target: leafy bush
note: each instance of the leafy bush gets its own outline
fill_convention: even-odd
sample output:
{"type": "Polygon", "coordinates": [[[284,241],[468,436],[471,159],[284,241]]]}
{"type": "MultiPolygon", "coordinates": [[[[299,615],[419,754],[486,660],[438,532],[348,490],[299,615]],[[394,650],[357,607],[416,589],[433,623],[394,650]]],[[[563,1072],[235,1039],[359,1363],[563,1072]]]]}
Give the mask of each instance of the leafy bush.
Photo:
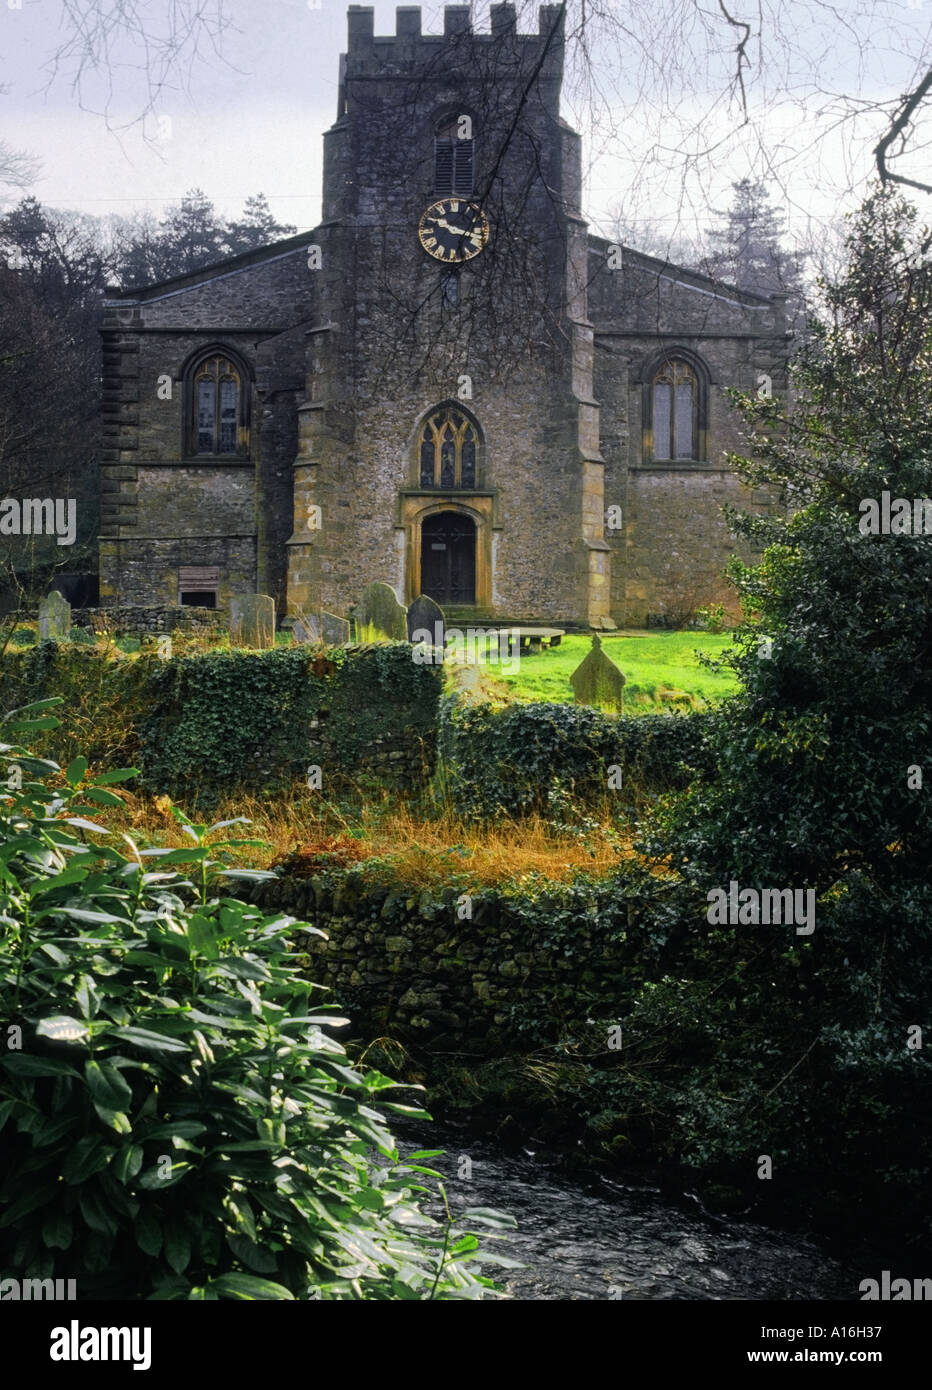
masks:
{"type": "Polygon", "coordinates": [[[148,683],[148,708],[140,730],[145,785],[192,803],[212,804],[221,792],[244,788],[273,792],[291,786],[297,777],[304,779],[309,762],[320,764],[330,789],[356,770],[365,770],[376,744],[383,737],[434,742],[442,675],[435,669],[415,664],[408,644],[390,644],[351,654],[339,649],[324,654],[294,647],[261,652],[219,652],[161,662],[148,683]]]}
{"type": "Polygon", "coordinates": [[[0,662],[0,709],[24,704],[27,700],[58,695],[65,699],[61,725],[54,737],[38,734],[37,753],[64,752],[64,761],[84,752],[94,765],[117,766],[131,761],[141,769],[142,786],[155,793],[166,793],[190,806],[212,806],[227,792],[276,793],[304,781],[309,763],[321,764],[329,791],[355,777],[392,775],[418,781],[422,761],[406,755],[391,761],[374,756],[385,742],[391,751],[425,748],[429,763],[435,743],[442,672],[413,662],[409,644],[389,644],[362,651],[324,653],[294,646],[266,651],[217,651],[159,659],[148,642],[132,660],[117,652],[48,641],[25,651],[7,651],[0,662]]]}
{"type": "MultiPolygon", "coordinates": [[[[181,818],[192,844],[176,851],[100,844],[107,834],[87,817],[118,798],[109,789],[127,770],[88,778],[86,759],[78,758],[64,772],[16,745],[1,744],[9,775],[0,806],[0,983],[6,1014],[0,1065],[0,1270],[32,1278],[77,1277],[80,1298],[281,1298],[366,1299],[477,1298],[491,1285],[468,1267],[479,1243],[467,1229],[433,1221],[419,1208],[423,1153],[402,1165],[381,1110],[420,1115],[424,1112],[384,1099],[396,1084],[376,1071],[355,1071],[329,1031],[342,1022],[298,970],[290,938],[305,928],[290,917],[266,913],[230,895],[229,882],[257,876],[222,862],[243,840],[210,841],[237,822],[204,827],[181,818]]],[[[43,702],[18,712],[9,732],[35,736],[55,723],[43,702]]],[[[508,1219],[481,1210],[466,1215],[477,1224],[501,1224],[508,1219]]]]}
{"type": "Polygon", "coordinates": [[[448,696],[441,704],[441,746],[446,787],[459,815],[479,819],[508,815],[547,814],[562,790],[570,792],[577,804],[603,804],[608,786],[608,768],[614,764],[622,768],[622,787],[631,792],[682,787],[698,773],[713,769],[704,741],[716,713],[614,717],[586,707],[561,704],[514,704],[498,711],[489,704],[464,704],[448,696]]]}

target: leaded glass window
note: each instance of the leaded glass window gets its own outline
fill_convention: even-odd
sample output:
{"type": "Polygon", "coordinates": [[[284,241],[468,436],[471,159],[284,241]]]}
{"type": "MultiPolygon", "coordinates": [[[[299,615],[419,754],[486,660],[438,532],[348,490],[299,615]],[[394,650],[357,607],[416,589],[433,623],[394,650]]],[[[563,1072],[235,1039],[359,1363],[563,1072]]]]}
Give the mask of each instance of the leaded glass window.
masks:
{"type": "Polygon", "coordinates": [[[194,372],[193,387],[194,412],[193,453],[215,455],[245,453],[248,446],[243,418],[242,377],[240,370],[230,359],[218,354],[207,357],[198,364],[194,372]]]}
{"type": "Polygon", "coordinates": [[[652,422],[653,458],[658,459],[697,459],[699,386],[695,372],[689,364],[679,359],[672,359],[663,363],[654,375],[652,385],[652,422]]]}
{"type": "Polygon", "coordinates": [[[425,420],[418,438],[418,452],[420,483],[421,488],[475,488],[477,479],[478,437],[475,425],[464,413],[454,408],[439,411],[425,420]]]}

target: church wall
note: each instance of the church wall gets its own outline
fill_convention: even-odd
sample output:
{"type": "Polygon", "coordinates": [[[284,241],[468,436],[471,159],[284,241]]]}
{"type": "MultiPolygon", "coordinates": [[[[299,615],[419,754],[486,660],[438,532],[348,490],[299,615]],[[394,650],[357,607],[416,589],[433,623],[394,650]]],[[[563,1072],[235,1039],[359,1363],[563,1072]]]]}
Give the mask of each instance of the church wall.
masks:
{"type": "MultiPolygon", "coordinates": [[[[340,284],[329,284],[326,317],[340,326],[319,346],[320,411],[306,425],[309,447],[299,471],[307,499],[322,507],[322,530],[293,557],[293,600],[343,610],[372,579],[390,583],[403,601],[416,591],[416,557],[401,522],[410,512],[448,498],[452,506],[492,513],[494,567],[491,607],[500,615],[578,620],[585,615],[585,558],[581,553],[581,485],[568,348],[558,334],[547,336],[541,304],[561,310],[565,237],[560,192],[564,185],[571,204],[577,199],[578,139],[561,131],[557,116],[558,56],[548,60],[539,92],[525,105],[522,138],[506,153],[492,188],[483,181],[498,141],[512,117],[511,105],[494,83],[496,73],[529,70],[541,50],[538,39],[520,38],[514,64],[496,68],[512,39],[477,36],[463,69],[442,59],[443,40],[401,33],[397,38],[366,37],[371,20],[351,13],[345,88],[348,109],[325,139],[324,216],[353,218],[353,225],[328,228],[341,271],[340,284]],[[433,135],[439,111],[472,111],[477,122],[476,186],[497,235],[515,243],[511,255],[534,276],[532,292],[522,288],[517,271],[490,286],[491,252],[460,268],[460,305],[443,305],[439,292],[446,269],[426,255],[416,239],[419,217],[436,198],[433,183],[433,135]],[[466,491],[403,496],[419,489],[412,436],[423,415],[442,402],[459,402],[473,414],[485,438],[485,465],[477,491],[495,494],[481,504],[466,491]],[[533,172],[532,148],[539,150],[546,183],[533,172]],[[476,81],[486,81],[481,109],[476,112],[476,81]]],[[[420,21],[399,13],[399,28],[420,21]]]]}
{"type": "Polygon", "coordinates": [[[737,548],[720,512],[724,502],[755,513],[768,505],[766,496],[743,486],[726,464],[726,452],[743,450],[739,418],[724,395],[728,387],[756,391],[760,372],[770,376],[774,393],[785,387],[785,345],[780,304],[722,286],[624,250],[620,272],[606,269],[607,243],[594,238],[590,258],[590,314],[596,325],[597,357],[595,393],[602,405],[603,451],[607,460],[605,502],[622,507],[622,528],[605,534],[612,549],[612,615],[618,623],[639,627],[650,621],[682,622],[697,607],[721,601],[735,610],[736,596],[721,574],[728,557],[737,548]],[[658,353],[677,347],[695,353],[708,371],[706,452],[703,461],[655,462],[643,455],[642,411],[647,368],[658,353]]]}
{"type": "Polygon", "coordinates": [[[177,290],[142,291],[109,304],[110,345],[105,351],[105,388],[118,397],[118,437],[105,438],[101,556],[101,600],[143,602],[157,591],[160,601],[177,603],[179,567],[219,567],[221,604],[232,594],[262,588],[284,599],[285,542],[290,531],[291,474],[296,444],[296,405],[304,389],[303,331],[313,303],[313,273],[307,268],[306,236],[297,248],[231,272],[227,266],[177,290]],[[193,461],[184,457],[185,409],[183,366],[194,352],[217,344],[236,354],[246,367],[250,422],[250,457],[219,462],[193,461]]]}

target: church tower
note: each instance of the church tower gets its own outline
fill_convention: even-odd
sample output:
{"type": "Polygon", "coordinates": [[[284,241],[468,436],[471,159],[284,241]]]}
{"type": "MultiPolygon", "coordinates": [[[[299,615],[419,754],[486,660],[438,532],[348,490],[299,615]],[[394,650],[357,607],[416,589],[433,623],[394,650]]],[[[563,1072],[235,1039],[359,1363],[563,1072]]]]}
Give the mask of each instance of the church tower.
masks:
{"type": "Polygon", "coordinates": [[[559,116],[564,37],[561,7],[541,6],[537,34],[517,33],[514,5],[493,5],[490,33],[473,33],[467,6],[447,6],[442,36],[422,34],[419,7],[400,7],[394,36],[375,36],[372,7],[350,6],[347,52],[340,64],[337,120],[325,136],[323,217],[307,253],[315,313],[306,333],[306,387],[298,415],[293,531],[287,542],[287,606],[290,613],[346,609],[369,581],[386,581],[405,603],[425,591],[457,616],[549,619],[599,625],[609,614],[609,549],[604,536],[603,460],[599,451],[599,408],[593,397],[593,331],[587,317],[588,237],[580,209],[580,139],[559,116]]]}

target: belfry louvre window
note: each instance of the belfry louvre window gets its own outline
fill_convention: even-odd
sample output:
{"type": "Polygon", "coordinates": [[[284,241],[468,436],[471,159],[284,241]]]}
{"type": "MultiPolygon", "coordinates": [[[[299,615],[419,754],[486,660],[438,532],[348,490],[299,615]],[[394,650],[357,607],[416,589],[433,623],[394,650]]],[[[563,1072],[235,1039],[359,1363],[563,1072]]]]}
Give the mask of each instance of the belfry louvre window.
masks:
{"type": "Polygon", "coordinates": [[[436,196],[471,196],[474,188],[474,138],[459,138],[460,117],[443,124],[437,131],[435,138],[435,163],[434,188],[436,196]]]}
{"type": "Polygon", "coordinates": [[[193,370],[191,384],[191,406],[192,416],[189,433],[189,453],[193,455],[240,455],[248,453],[248,435],[245,418],[243,372],[230,358],[220,354],[211,354],[200,361],[193,370]]]}
{"type": "Polygon", "coordinates": [[[662,364],[654,374],[651,386],[652,396],[652,451],[654,459],[698,459],[698,441],[699,383],[692,367],[683,360],[671,359],[662,364]]]}
{"type": "Polygon", "coordinates": [[[424,422],[419,436],[418,449],[421,488],[475,488],[477,476],[478,438],[476,429],[471,420],[460,411],[450,409],[435,413],[424,422]]]}

